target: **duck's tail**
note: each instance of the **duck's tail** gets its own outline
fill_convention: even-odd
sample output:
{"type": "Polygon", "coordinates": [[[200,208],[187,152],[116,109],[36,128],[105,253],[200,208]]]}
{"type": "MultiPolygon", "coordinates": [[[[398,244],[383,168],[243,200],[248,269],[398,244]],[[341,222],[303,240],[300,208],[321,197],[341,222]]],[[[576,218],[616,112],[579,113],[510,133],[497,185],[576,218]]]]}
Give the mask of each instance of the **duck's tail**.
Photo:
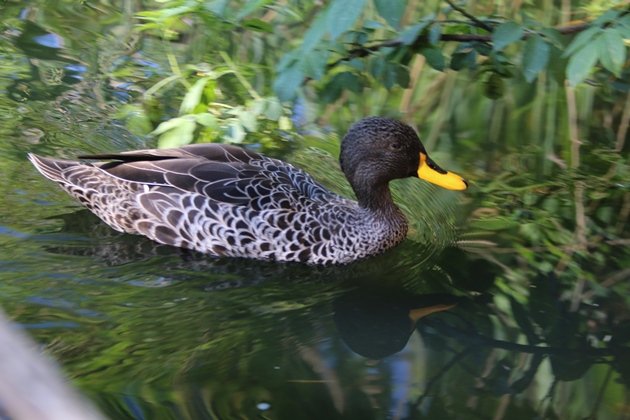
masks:
{"type": "Polygon", "coordinates": [[[32,153],[28,153],[28,158],[38,171],[47,178],[58,183],[62,183],[67,182],[62,172],[68,168],[77,165],[77,162],[47,158],[32,153]]]}

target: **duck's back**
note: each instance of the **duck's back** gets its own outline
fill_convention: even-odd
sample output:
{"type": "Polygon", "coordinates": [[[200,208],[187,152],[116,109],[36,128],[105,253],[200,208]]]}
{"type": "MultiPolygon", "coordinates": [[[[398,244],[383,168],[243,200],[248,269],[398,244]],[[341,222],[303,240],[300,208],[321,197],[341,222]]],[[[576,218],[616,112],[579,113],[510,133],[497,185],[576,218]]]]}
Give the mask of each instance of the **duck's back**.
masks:
{"type": "Polygon", "coordinates": [[[111,155],[97,155],[89,158],[112,160],[105,163],[89,163],[48,159],[32,155],[30,159],[42,174],[57,183],[117,231],[144,235],[158,242],[216,255],[321,263],[347,262],[379,251],[400,241],[405,233],[398,232],[392,243],[384,243],[377,226],[372,226],[356,203],[326,190],[303,171],[289,164],[238,147],[215,144],[203,144],[163,150],[144,150],[111,155]]]}

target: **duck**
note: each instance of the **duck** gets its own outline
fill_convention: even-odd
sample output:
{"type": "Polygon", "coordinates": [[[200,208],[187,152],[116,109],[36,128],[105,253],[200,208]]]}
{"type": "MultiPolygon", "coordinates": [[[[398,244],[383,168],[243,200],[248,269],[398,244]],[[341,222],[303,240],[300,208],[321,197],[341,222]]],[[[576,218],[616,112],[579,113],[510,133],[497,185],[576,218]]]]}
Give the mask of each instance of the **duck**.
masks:
{"type": "Polygon", "coordinates": [[[406,217],[393,201],[389,186],[390,181],[413,176],[449,190],[465,190],[469,184],[461,176],[443,169],[430,159],[414,128],[398,120],[382,117],[367,117],[353,124],[341,141],[339,164],[357,199],[346,198],[328,190],[304,171],[288,163],[238,146],[218,143],[194,144],[168,149],[147,149],[117,153],[79,156],[76,160],[63,160],[29,154],[28,159],[43,176],[53,181],[116,231],[145,236],[156,242],[220,257],[236,257],[314,265],[345,264],[381,253],[397,245],[405,239],[409,226],[406,217]]]}

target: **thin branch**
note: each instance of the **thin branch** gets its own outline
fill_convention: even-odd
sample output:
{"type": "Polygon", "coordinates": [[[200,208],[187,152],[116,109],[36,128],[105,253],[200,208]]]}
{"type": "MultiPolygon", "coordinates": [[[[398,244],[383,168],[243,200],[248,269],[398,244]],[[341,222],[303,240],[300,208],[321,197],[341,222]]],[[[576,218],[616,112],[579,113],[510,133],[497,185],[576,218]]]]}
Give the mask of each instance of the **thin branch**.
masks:
{"type": "Polygon", "coordinates": [[[464,9],[457,6],[450,0],[446,0],[446,1],[452,9],[456,10],[457,11],[475,23],[480,27],[491,33],[493,32],[493,28],[488,25],[474,16],[470,14],[465,10],[464,9]]]}
{"type": "Polygon", "coordinates": [[[615,151],[620,152],[623,150],[627,136],[628,129],[630,124],[630,91],[627,96],[623,111],[622,116],[617,133],[615,151]]]}
{"type": "MultiPolygon", "coordinates": [[[[404,44],[400,39],[391,39],[368,46],[361,46],[350,50],[347,55],[328,65],[329,69],[338,65],[342,62],[349,61],[355,58],[361,58],[369,55],[381,49],[391,47],[398,47],[404,44]]],[[[440,41],[451,42],[492,42],[492,35],[466,34],[440,34],[440,41]]],[[[554,28],[562,35],[566,35],[580,32],[590,27],[590,23],[581,23],[554,28]]],[[[526,39],[533,35],[535,32],[526,32],[521,39],[526,39]]],[[[420,35],[412,44],[416,44],[424,35],[420,35]]],[[[436,21],[435,23],[441,24],[448,21],[436,21]]]]}

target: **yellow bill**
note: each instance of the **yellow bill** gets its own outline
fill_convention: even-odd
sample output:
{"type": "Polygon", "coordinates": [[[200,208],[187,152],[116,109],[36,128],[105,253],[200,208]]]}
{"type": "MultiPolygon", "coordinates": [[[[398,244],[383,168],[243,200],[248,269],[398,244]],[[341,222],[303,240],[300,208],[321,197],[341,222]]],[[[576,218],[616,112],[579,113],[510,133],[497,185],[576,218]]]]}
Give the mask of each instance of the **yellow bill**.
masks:
{"type": "Polygon", "coordinates": [[[409,311],[409,317],[413,322],[417,322],[420,319],[434,313],[447,310],[452,308],[457,305],[454,303],[450,304],[439,304],[427,307],[421,308],[413,309],[409,311]]]}
{"type": "Polygon", "coordinates": [[[453,190],[466,190],[469,184],[460,176],[454,173],[443,170],[424,153],[420,152],[420,162],[417,174],[419,178],[427,181],[446,189],[453,190]]]}

